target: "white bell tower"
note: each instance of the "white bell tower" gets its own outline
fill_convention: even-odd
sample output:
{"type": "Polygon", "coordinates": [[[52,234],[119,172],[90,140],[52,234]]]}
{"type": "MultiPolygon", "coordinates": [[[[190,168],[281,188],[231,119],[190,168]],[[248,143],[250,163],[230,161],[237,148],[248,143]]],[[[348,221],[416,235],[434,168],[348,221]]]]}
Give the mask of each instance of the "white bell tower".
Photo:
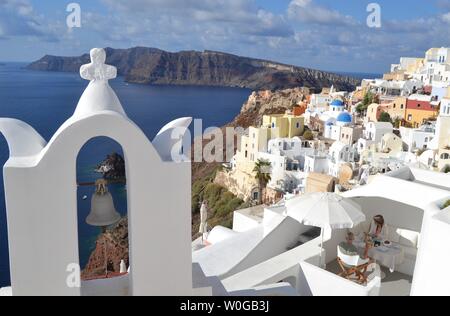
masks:
{"type": "MultiPolygon", "coordinates": [[[[92,63],[81,68],[81,76],[90,81],[80,100],[73,116],[64,123],[48,143],[28,124],[13,119],[0,119],[0,132],[6,137],[10,150],[10,158],[4,166],[4,172],[12,288],[13,295],[69,295],[78,296],[84,294],[85,286],[92,290],[92,284],[81,283],[81,287],[71,287],[67,281],[70,276],[69,266],[79,263],[78,245],[76,159],[80,150],[90,139],[101,136],[108,137],[119,143],[124,151],[126,164],[129,224],[130,260],[130,273],[123,281],[121,293],[125,295],[192,295],[191,212],[191,167],[189,162],[174,163],[171,159],[170,150],[180,141],[169,138],[170,132],[174,128],[187,130],[192,118],[183,118],[168,124],[158,135],[152,144],[137,125],[127,117],[117,97],[107,81],[116,78],[116,68],[105,64],[106,56],[104,49],[92,49],[91,54],[92,63]]],[[[109,283],[100,283],[95,289],[95,294],[107,293],[112,289],[109,283]]]]}

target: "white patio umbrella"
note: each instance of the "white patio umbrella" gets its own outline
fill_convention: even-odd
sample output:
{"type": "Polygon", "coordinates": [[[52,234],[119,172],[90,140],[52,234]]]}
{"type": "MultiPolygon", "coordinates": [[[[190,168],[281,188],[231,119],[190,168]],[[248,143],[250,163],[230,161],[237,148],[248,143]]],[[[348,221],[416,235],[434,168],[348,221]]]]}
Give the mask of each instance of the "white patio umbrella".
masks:
{"type": "Polygon", "coordinates": [[[207,227],[208,229],[207,219],[208,221],[208,209],[205,203],[202,203],[200,211],[200,215],[201,219],[200,220],[200,224],[199,233],[202,234],[202,241],[204,241],[204,237],[208,232],[207,227]]]}
{"type": "Polygon", "coordinates": [[[321,227],[321,248],[320,265],[322,265],[322,257],[324,238],[324,229],[329,228],[334,229],[345,229],[352,228],[366,220],[366,216],[362,213],[361,208],[358,204],[349,199],[333,193],[312,193],[299,197],[295,198],[286,202],[287,215],[305,225],[317,227],[321,227]]]}

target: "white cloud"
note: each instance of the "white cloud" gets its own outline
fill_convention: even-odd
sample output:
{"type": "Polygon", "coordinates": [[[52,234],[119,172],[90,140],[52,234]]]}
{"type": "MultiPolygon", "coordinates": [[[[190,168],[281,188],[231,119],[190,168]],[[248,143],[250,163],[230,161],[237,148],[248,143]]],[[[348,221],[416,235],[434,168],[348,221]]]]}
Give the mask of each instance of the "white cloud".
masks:
{"type": "Polygon", "coordinates": [[[182,1],[176,0],[130,0],[126,2],[117,0],[101,0],[115,16],[120,16],[120,23],[126,25],[124,30],[117,29],[118,34],[132,30],[134,37],[139,35],[141,29],[150,32],[157,29],[162,37],[165,34],[173,39],[181,35],[187,35],[191,38],[195,37],[204,41],[229,40],[234,39],[238,43],[245,36],[278,37],[288,37],[293,35],[293,31],[284,16],[263,10],[257,6],[254,0],[186,0],[182,1]]]}
{"type": "Polygon", "coordinates": [[[28,0],[0,0],[0,38],[5,39],[16,37],[21,37],[38,38],[42,40],[51,42],[59,40],[58,39],[57,33],[44,18],[36,13],[28,0]]]}
{"type": "Polygon", "coordinates": [[[354,19],[350,16],[341,14],[341,13],[335,10],[330,9],[326,7],[315,4],[312,0],[292,0],[288,8],[288,15],[292,20],[296,20],[305,23],[325,25],[352,25],[356,23],[354,19]]]}

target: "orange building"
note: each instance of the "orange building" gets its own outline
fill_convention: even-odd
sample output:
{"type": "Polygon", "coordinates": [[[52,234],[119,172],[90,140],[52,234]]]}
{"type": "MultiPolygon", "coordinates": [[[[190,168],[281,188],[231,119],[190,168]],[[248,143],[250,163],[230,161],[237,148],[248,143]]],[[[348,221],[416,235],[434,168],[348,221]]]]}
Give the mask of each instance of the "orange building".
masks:
{"type": "Polygon", "coordinates": [[[427,95],[412,95],[407,99],[406,114],[406,121],[412,125],[413,127],[417,128],[424,124],[427,120],[435,118],[438,116],[438,105],[432,102],[431,96],[427,95]]]}
{"type": "Polygon", "coordinates": [[[295,116],[300,116],[304,114],[306,112],[307,106],[306,104],[303,104],[293,107],[292,114],[295,116]]]}

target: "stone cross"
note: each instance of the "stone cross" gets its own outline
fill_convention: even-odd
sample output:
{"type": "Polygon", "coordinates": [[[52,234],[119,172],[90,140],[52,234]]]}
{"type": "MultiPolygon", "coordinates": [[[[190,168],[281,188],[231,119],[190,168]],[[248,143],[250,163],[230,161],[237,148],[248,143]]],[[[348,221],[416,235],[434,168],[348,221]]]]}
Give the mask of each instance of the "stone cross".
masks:
{"type": "Polygon", "coordinates": [[[104,49],[99,48],[95,48],[90,51],[91,63],[86,65],[83,65],[80,70],[80,74],[82,78],[91,81],[107,81],[113,79],[117,77],[117,70],[115,66],[106,65],[106,53],[104,49]]]}

